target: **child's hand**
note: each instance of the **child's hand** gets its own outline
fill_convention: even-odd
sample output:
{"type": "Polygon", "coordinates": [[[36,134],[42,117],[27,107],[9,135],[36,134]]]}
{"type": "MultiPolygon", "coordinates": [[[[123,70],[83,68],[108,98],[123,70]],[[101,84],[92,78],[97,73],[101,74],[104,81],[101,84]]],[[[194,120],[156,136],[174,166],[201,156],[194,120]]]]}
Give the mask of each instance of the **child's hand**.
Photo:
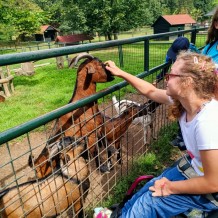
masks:
{"type": "Polygon", "coordinates": [[[118,76],[119,76],[122,71],[123,70],[119,69],[113,61],[109,60],[110,61],[107,61],[104,63],[106,67],[106,69],[110,71],[113,75],[118,76]]]}
{"type": "Polygon", "coordinates": [[[149,190],[153,192],[152,195],[153,196],[167,196],[171,194],[171,193],[169,189],[169,185],[170,181],[167,178],[163,177],[162,179],[158,180],[156,180],[153,186],[149,187],[149,190]]]}

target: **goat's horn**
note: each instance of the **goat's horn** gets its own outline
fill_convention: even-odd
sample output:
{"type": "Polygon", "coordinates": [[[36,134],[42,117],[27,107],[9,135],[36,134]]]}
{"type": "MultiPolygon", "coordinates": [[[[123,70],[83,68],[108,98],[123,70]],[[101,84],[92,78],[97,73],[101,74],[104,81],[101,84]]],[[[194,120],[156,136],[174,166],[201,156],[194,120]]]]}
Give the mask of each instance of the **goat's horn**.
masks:
{"type": "Polygon", "coordinates": [[[95,57],[87,53],[80,53],[79,55],[72,59],[69,65],[69,68],[71,68],[75,66],[76,66],[79,61],[80,60],[84,58],[92,59],[95,57]]]}

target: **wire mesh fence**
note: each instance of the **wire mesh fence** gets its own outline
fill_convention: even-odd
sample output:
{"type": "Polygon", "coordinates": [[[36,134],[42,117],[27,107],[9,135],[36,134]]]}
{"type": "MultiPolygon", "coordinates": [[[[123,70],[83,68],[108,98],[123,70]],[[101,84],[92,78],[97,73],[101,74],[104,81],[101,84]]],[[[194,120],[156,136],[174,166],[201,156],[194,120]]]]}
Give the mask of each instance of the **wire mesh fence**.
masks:
{"type": "MultiPolygon", "coordinates": [[[[109,196],[118,179],[121,175],[125,176],[131,168],[135,156],[138,156],[146,153],[148,144],[158,136],[158,129],[167,122],[163,106],[156,107],[154,113],[145,115],[138,117],[138,115],[143,109],[147,113],[148,108],[144,109],[134,105],[128,104],[127,108],[120,114],[116,111],[115,107],[116,102],[102,100],[102,102],[99,106],[99,111],[105,122],[91,130],[93,134],[88,133],[84,136],[76,138],[62,136],[66,132],[62,132],[59,140],[52,144],[48,144],[48,140],[59,120],[48,123],[41,128],[40,132],[34,131],[23,135],[21,139],[15,143],[11,141],[0,147],[0,158],[3,164],[1,166],[1,188],[7,192],[2,199],[4,208],[3,217],[5,212],[9,216],[15,214],[19,217],[45,217],[55,215],[61,215],[65,217],[71,217],[72,211],[74,215],[83,213],[82,217],[87,217],[87,211],[101,203],[104,198],[109,196]],[[88,142],[96,135],[95,142],[91,145],[97,149],[97,153],[93,155],[87,146],[88,142]],[[101,132],[100,136],[98,136],[99,129],[101,132]],[[65,210],[69,210],[67,215],[65,210]],[[111,153],[111,157],[107,156],[111,153]],[[140,120],[133,121],[140,118],[140,120]]],[[[134,100],[142,105],[147,101],[143,96],[133,93],[124,97],[128,100],[134,100]]],[[[92,117],[88,116],[82,121],[76,124],[85,128],[91,128],[88,126],[88,120],[95,120],[95,113],[92,117]]],[[[74,130],[75,125],[70,125],[67,130],[74,130]]],[[[112,95],[119,99],[120,92],[112,95]]]]}

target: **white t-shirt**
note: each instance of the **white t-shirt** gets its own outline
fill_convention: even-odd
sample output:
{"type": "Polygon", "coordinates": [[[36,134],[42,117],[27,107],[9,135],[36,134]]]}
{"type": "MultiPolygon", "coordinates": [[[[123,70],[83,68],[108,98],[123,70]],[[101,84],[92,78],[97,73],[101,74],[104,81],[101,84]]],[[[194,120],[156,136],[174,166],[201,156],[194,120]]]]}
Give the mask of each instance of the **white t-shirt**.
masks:
{"type": "Polygon", "coordinates": [[[192,166],[198,174],[198,175],[203,176],[204,174],[201,160],[199,150],[205,150],[218,149],[218,101],[214,100],[212,100],[203,107],[201,111],[197,114],[193,120],[189,122],[186,122],[186,112],[185,114],[184,112],[179,121],[184,141],[187,148],[187,150],[192,159],[191,164],[192,166]]]}

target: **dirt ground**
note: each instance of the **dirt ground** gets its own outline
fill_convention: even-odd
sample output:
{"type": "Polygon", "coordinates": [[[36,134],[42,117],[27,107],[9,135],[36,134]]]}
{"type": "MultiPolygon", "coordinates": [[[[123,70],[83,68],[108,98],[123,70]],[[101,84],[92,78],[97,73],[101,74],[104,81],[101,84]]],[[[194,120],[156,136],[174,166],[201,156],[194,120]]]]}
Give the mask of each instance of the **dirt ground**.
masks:
{"type": "MultiPolygon", "coordinates": [[[[31,152],[36,158],[45,145],[49,134],[48,128],[44,127],[47,131],[31,132],[21,140],[12,141],[0,147],[0,183],[1,189],[4,189],[27,181],[35,177],[33,170],[28,165],[28,159],[31,152]]],[[[89,178],[91,183],[88,195],[84,204],[84,208],[94,208],[96,205],[101,203],[102,199],[110,193],[113,186],[115,186],[116,182],[121,175],[125,175],[128,170],[128,164],[134,155],[144,154],[148,146],[144,144],[144,130],[142,125],[138,124],[132,124],[124,135],[121,143],[122,145],[122,163],[121,165],[117,163],[111,172],[106,174],[102,174],[95,168],[95,164],[89,162],[90,174],[89,178]]],[[[161,105],[155,113],[154,128],[155,135],[166,120],[162,117],[165,109],[161,105]]],[[[100,110],[105,109],[105,113],[109,116],[113,116],[115,112],[111,102],[99,106],[100,110]]],[[[147,100],[139,94],[129,94],[124,98],[133,100],[139,103],[143,103],[147,100]]],[[[151,133],[148,126],[148,131],[147,140],[149,145],[151,133]]],[[[60,217],[71,217],[73,216],[64,214],[60,217]]],[[[116,159],[114,156],[113,160],[115,163],[116,159]]],[[[48,126],[52,126],[51,122],[48,126]]]]}

